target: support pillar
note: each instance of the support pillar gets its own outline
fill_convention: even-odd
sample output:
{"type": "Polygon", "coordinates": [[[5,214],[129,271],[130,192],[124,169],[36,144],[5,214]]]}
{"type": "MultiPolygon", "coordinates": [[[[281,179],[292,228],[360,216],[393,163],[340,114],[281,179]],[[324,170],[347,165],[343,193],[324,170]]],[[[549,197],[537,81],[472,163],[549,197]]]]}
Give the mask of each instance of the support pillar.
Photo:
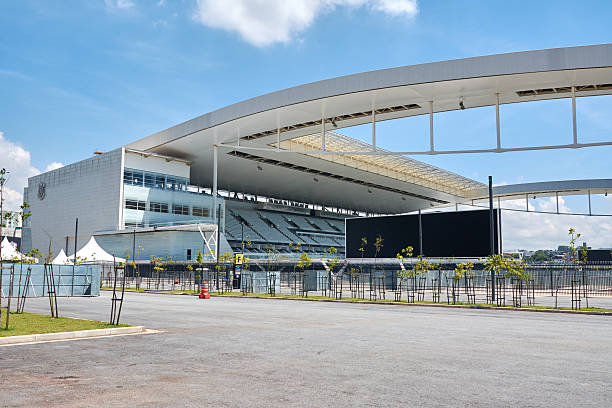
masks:
{"type": "Polygon", "coordinates": [[[572,95],[572,112],[573,132],[573,142],[575,146],[577,143],[577,131],[576,110],[576,103],[575,88],[573,85],[571,89],[572,95]]]}
{"type": "MultiPolygon", "coordinates": [[[[490,254],[493,255],[497,252],[494,244],[494,221],[493,198],[493,185],[492,176],[488,176],[489,188],[489,205],[490,237],[490,254]]],[[[491,299],[494,303],[496,299],[495,294],[495,272],[492,268],[491,273],[491,299]]]]}
{"type": "Polygon", "coordinates": [[[375,109],[373,106],[372,113],[372,141],[373,151],[375,151],[377,150],[376,145],[376,124],[375,109]]]}
{"type": "Polygon", "coordinates": [[[324,151],[326,150],[326,140],[325,119],[326,118],[322,117],[321,124],[321,150],[324,151]]]}
{"type": "Polygon", "coordinates": [[[217,211],[216,213],[217,205],[216,206],[218,190],[217,192],[218,165],[218,146],[214,144],[213,149],[213,178],[212,199],[212,203],[213,221],[217,219],[217,211]]]}
{"type": "Polygon", "coordinates": [[[423,256],[423,252],[422,233],[422,220],[421,209],[419,209],[418,212],[418,216],[419,236],[419,255],[423,256]]]}
{"type": "Polygon", "coordinates": [[[434,150],[434,136],[433,107],[433,101],[429,101],[430,111],[430,151],[433,152],[434,150]]]}
{"type": "Polygon", "coordinates": [[[499,93],[496,93],[496,122],[497,142],[497,150],[501,150],[501,144],[500,127],[500,123],[499,102],[499,93]]]}

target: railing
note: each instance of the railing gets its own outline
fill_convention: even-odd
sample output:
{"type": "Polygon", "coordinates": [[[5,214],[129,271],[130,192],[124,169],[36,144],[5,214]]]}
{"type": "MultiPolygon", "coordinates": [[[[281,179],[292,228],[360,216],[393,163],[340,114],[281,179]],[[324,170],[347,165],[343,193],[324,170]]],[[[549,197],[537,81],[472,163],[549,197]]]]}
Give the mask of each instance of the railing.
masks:
{"type": "MultiPolygon", "coordinates": [[[[612,295],[612,263],[584,264],[555,264],[529,265],[524,279],[506,275],[503,271],[497,274],[493,283],[489,272],[481,268],[460,278],[456,277],[453,264],[443,265],[426,273],[400,279],[396,265],[361,264],[356,268],[336,266],[337,271],[330,273],[315,261],[307,270],[301,270],[294,261],[271,264],[272,272],[251,264],[250,270],[234,273],[234,266],[230,264],[216,265],[212,263],[175,262],[167,264],[160,270],[148,263],[138,264],[136,268],[126,267],[126,287],[135,289],[157,291],[199,291],[201,282],[208,281],[212,292],[254,293],[276,295],[321,296],[339,299],[391,300],[407,302],[430,302],[508,305],[521,306],[525,305],[558,306],[575,308],[596,307],[598,303],[612,305],[612,299],[604,300],[612,295]],[[497,294],[494,300],[491,292],[494,286],[497,294]],[[188,271],[187,265],[193,269],[188,271]]],[[[108,287],[112,278],[112,266],[102,268],[102,284],[108,287]]]]}

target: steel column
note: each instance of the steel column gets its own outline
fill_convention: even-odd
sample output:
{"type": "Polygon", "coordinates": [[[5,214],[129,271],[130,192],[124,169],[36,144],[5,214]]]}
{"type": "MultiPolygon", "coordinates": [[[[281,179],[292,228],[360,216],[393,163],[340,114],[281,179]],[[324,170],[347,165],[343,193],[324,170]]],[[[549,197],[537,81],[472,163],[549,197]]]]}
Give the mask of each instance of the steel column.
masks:
{"type": "Polygon", "coordinates": [[[373,106],[372,113],[372,141],[373,151],[375,151],[377,150],[376,145],[376,124],[375,109],[373,106]]]}
{"type": "Polygon", "coordinates": [[[434,131],[433,112],[433,101],[429,101],[430,109],[430,151],[433,152],[434,150],[434,131]]]}
{"type": "Polygon", "coordinates": [[[421,209],[419,209],[418,212],[418,216],[419,236],[419,255],[423,256],[423,252],[422,233],[422,220],[421,209]]]}
{"type": "Polygon", "coordinates": [[[500,125],[499,101],[499,93],[496,93],[496,122],[497,142],[497,150],[501,149],[500,125]]]}
{"type": "Polygon", "coordinates": [[[322,151],[324,151],[326,150],[325,139],[326,134],[325,127],[325,120],[326,119],[322,118],[321,123],[321,147],[322,151]]]}
{"type": "Polygon", "coordinates": [[[577,137],[577,133],[576,112],[576,101],[575,88],[573,85],[571,89],[572,95],[572,111],[573,131],[573,143],[575,146],[578,142],[577,137]]]}
{"type": "MultiPolygon", "coordinates": [[[[492,176],[488,176],[489,190],[489,218],[490,224],[489,228],[490,236],[490,254],[493,255],[496,253],[494,242],[494,221],[493,198],[493,185],[492,176]]],[[[491,273],[491,296],[492,302],[495,302],[495,272],[492,268],[491,273]]]]}
{"type": "Polygon", "coordinates": [[[77,263],[77,254],[78,226],[78,218],[76,218],[75,225],[75,232],[74,253],[73,264],[72,273],[71,294],[73,297],[74,295],[74,284],[75,270],[75,266],[77,263]]]}
{"type": "Polygon", "coordinates": [[[218,167],[218,146],[213,144],[213,180],[212,199],[213,207],[212,205],[213,216],[213,220],[217,219],[216,209],[217,189],[218,167]]]}

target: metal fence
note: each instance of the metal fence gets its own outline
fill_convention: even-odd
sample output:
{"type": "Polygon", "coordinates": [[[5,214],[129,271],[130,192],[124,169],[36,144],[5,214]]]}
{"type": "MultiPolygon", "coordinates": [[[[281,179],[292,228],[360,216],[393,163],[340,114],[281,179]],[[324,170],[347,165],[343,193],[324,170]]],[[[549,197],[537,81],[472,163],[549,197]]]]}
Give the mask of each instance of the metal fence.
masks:
{"type": "Polygon", "coordinates": [[[19,294],[22,296],[33,297],[47,296],[51,281],[47,279],[47,274],[50,274],[52,269],[53,282],[57,296],[99,296],[101,265],[83,265],[69,266],[65,265],[15,264],[3,263],[3,269],[0,292],[3,298],[11,295],[15,297],[19,294]]]}
{"type": "MultiPolygon", "coordinates": [[[[266,293],[272,295],[321,296],[345,299],[349,298],[371,300],[424,301],[454,303],[512,304],[517,306],[535,304],[537,298],[549,297],[548,305],[580,307],[593,306],[588,299],[596,297],[612,297],[612,263],[570,264],[534,264],[527,267],[527,279],[518,279],[499,272],[492,281],[490,272],[483,269],[484,264],[477,264],[473,272],[460,278],[455,277],[455,263],[438,264],[437,268],[426,273],[403,279],[398,276],[398,265],[389,263],[352,265],[348,262],[339,263],[333,272],[328,273],[322,263],[314,263],[305,270],[301,270],[294,261],[275,262],[270,271],[266,270],[264,265],[257,265],[239,274],[234,273],[234,266],[230,264],[216,265],[212,263],[174,262],[165,264],[161,271],[148,262],[126,267],[126,287],[159,291],[199,291],[202,281],[208,281],[212,292],[266,293]],[[563,297],[563,305],[558,304],[558,297],[563,297]],[[493,288],[497,294],[493,300],[493,288]]],[[[113,272],[112,265],[102,265],[102,284],[110,287],[113,272]]]]}

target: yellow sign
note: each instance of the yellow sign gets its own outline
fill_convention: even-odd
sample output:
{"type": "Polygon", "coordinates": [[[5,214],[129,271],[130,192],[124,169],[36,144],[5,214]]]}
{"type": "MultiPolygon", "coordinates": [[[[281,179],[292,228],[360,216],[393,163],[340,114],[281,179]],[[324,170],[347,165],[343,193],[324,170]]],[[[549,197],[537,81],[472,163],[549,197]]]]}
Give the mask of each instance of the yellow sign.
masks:
{"type": "Polygon", "coordinates": [[[235,254],[235,258],[234,263],[237,265],[242,265],[243,263],[244,254],[235,254]]]}

